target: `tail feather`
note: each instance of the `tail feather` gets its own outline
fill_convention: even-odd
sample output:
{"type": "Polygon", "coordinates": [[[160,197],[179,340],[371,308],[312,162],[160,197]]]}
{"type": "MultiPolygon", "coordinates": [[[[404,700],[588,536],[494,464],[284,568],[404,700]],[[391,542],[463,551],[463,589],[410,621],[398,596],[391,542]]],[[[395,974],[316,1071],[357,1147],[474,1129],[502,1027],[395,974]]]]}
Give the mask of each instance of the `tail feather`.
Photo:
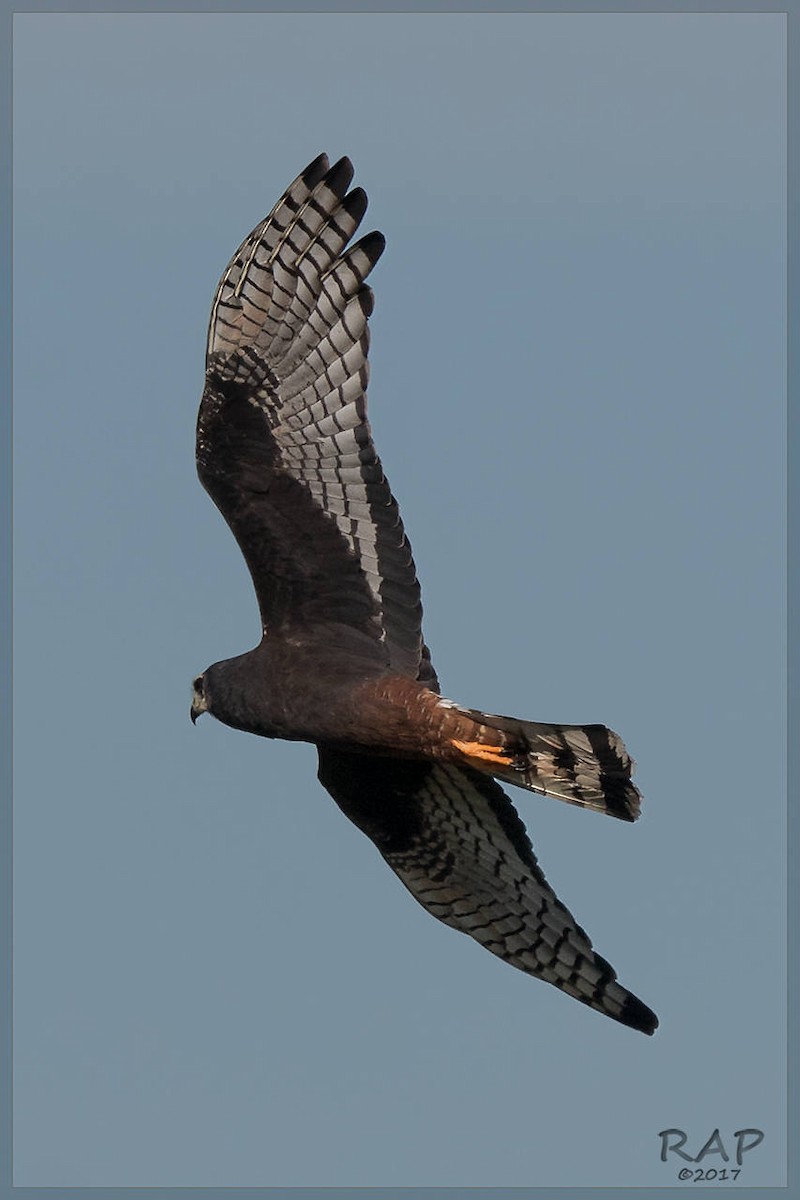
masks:
{"type": "Polygon", "coordinates": [[[602,725],[562,725],[528,722],[448,705],[459,720],[456,735],[449,739],[458,756],[502,781],[633,822],[640,814],[641,795],[631,778],[634,764],[619,735],[602,725]]]}

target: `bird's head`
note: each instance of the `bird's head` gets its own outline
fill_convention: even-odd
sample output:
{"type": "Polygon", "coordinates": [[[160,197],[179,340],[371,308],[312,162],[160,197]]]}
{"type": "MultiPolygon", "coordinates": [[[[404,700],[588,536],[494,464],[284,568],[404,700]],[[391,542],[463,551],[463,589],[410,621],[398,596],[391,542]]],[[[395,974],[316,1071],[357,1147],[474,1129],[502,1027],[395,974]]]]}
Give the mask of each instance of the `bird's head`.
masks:
{"type": "Polygon", "coordinates": [[[245,654],[214,663],[194,679],[190,714],[193,724],[205,711],[232,728],[273,737],[270,731],[268,669],[261,651],[257,648],[245,654]]]}
{"type": "Polygon", "coordinates": [[[207,691],[206,680],[207,673],[203,673],[194,679],[192,687],[192,702],[190,712],[190,716],[193,724],[195,724],[198,717],[209,710],[209,703],[207,691]]]}

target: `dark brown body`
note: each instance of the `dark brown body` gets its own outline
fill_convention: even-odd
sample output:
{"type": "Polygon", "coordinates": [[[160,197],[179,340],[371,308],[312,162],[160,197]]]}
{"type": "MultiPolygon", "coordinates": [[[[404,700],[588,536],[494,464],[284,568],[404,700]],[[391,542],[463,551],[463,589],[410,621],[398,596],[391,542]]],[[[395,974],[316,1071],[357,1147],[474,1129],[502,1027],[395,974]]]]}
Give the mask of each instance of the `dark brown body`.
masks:
{"type": "Polygon", "coordinates": [[[427,687],[400,675],[382,672],[375,661],[374,644],[365,639],[359,647],[361,654],[342,648],[341,669],[331,670],[339,657],[330,653],[337,633],[349,643],[355,641],[350,631],[331,630],[324,656],[320,654],[319,638],[265,638],[258,647],[242,656],[213,665],[205,674],[208,710],[229,726],[268,737],[339,745],[349,748],[426,759],[437,757],[448,741],[447,730],[452,725],[455,737],[474,721],[457,717],[457,712],[427,687]],[[247,689],[240,685],[246,679],[247,689]]]}

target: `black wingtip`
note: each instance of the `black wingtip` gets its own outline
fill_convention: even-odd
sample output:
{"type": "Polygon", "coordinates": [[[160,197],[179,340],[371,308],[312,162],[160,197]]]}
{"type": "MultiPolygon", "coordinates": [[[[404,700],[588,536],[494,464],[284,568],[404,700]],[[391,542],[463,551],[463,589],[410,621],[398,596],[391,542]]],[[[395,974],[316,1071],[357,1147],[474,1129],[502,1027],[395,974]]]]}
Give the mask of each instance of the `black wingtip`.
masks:
{"type": "Polygon", "coordinates": [[[629,993],[618,1019],[622,1024],[642,1032],[649,1036],[653,1035],[659,1024],[658,1018],[652,1010],[635,996],[629,993]]]}
{"type": "Polygon", "coordinates": [[[354,175],[354,167],[349,157],[343,156],[327,171],[326,180],[327,186],[340,198],[344,196],[354,175]]]}
{"type": "Polygon", "coordinates": [[[386,246],[386,237],[379,231],[372,231],[364,236],[352,249],[358,248],[366,254],[372,267],[376,263],[381,256],[386,246]]]}
{"type": "Polygon", "coordinates": [[[368,205],[367,195],[363,188],[357,187],[347,194],[343,202],[342,206],[358,224],[362,220],[368,205]]]}
{"type": "Polygon", "coordinates": [[[367,319],[371,315],[374,309],[374,294],[372,288],[366,284],[362,284],[357,295],[362,310],[367,319]]]}
{"type": "Polygon", "coordinates": [[[329,160],[327,154],[323,152],[311,161],[301,173],[300,177],[309,188],[313,188],[324,176],[329,168],[329,160]]]}

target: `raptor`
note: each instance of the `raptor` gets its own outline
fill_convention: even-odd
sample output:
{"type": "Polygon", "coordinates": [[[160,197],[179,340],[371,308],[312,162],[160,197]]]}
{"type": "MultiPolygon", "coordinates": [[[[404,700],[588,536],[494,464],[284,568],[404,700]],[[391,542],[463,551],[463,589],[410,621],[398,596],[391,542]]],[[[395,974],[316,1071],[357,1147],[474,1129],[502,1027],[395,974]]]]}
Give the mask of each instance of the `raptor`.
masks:
{"type": "Polygon", "coordinates": [[[501,784],[512,784],[631,822],[639,815],[640,794],[631,780],[632,762],[619,736],[604,726],[536,723],[482,713],[443,698],[422,633],[420,587],[399,511],[375,449],[366,410],[369,333],[373,296],[365,281],[385,247],[378,231],[351,242],[367,208],[365,192],[350,188],[354,169],[346,157],[333,164],[321,154],[292,183],[269,214],[245,239],[225,269],[214,297],[208,335],[205,386],[198,417],[196,451],[199,477],[230,527],[248,564],[260,608],[263,635],[258,647],[211,666],[194,680],[191,717],[208,712],[226,725],[261,736],[310,742],[318,747],[320,780],[344,813],[371,839],[394,872],[427,912],[473,938],[500,958],[623,1024],[652,1035],[658,1023],[654,1012],[625,988],[544,879],[525,828],[501,784]]]}

